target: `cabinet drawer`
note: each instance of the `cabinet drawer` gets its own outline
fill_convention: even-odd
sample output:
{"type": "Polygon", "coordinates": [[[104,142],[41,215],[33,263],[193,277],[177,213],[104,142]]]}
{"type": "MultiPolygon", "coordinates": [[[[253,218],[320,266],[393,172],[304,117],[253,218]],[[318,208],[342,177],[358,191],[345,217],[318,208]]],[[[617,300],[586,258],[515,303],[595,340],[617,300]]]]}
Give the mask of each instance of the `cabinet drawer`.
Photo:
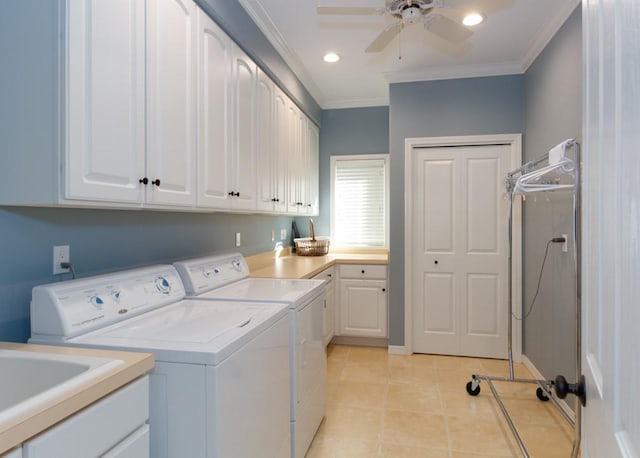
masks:
{"type": "Polygon", "coordinates": [[[29,458],[41,458],[54,457],[77,458],[97,457],[102,455],[136,430],[148,420],[149,402],[148,376],[145,376],[83,410],[66,420],[26,443],[23,449],[24,455],[29,458]]]}
{"type": "Polygon", "coordinates": [[[387,265],[340,265],[340,278],[360,278],[383,279],[387,278],[387,265]]]}
{"type": "Polygon", "coordinates": [[[330,283],[334,281],[336,276],[336,270],[335,266],[332,266],[327,268],[312,278],[314,279],[325,280],[326,282],[326,287],[328,288],[330,283]]]}

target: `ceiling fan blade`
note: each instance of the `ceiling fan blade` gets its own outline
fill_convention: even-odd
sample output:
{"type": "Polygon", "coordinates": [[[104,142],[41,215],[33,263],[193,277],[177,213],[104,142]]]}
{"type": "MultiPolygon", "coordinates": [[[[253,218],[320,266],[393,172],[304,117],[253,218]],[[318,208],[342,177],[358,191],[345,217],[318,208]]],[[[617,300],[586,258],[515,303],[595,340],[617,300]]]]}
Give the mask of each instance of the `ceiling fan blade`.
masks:
{"type": "Polygon", "coordinates": [[[459,43],[470,37],[473,33],[472,31],[452,20],[440,14],[429,14],[424,21],[424,27],[432,33],[448,41],[455,43],[459,43]]]}
{"type": "Polygon", "coordinates": [[[383,30],[370,45],[366,48],[365,53],[373,53],[382,51],[393,39],[398,33],[402,30],[403,26],[402,22],[395,22],[383,30]]]}
{"type": "Polygon", "coordinates": [[[367,15],[380,14],[384,13],[385,9],[384,8],[364,7],[353,7],[331,6],[317,6],[317,13],[323,15],[367,15]]]}

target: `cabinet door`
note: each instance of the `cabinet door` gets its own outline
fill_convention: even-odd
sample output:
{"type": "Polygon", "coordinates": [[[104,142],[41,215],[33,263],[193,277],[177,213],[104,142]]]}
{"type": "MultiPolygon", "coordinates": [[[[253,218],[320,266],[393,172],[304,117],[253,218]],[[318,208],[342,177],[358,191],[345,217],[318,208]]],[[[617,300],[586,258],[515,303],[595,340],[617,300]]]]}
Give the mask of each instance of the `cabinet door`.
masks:
{"type": "Polygon", "coordinates": [[[373,337],[387,337],[387,307],[386,280],[340,279],[340,311],[341,315],[340,330],[341,335],[373,337]]]}
{"type": "Polygon", "coordinates": [[[260,210],[273,211],[277,199],[275,185],[275,179],[277,171],[277,158],[275,148],[275,138],[274,131],[276,127],[274,112],[274,94],[275,86],[266,74],[258,69],[256,108],[256,130],[257,142],[256,146],[258,170],[257,177],[257,208],[260,210]]]}
{"type": "Polygon", "coordinates": [[[327,288],[324,311],[323,332],[325,345],[327,345],[332,339],[335,333],[335,329],[334,325],[335,321],[335,309],[336,299],[335,282],[332,282],[327,288]]]}
{"type": "Polygon", "coordinates": [[[302,204],[300,193],[300,177],[299,172],[302,162],[302,158],[300,148],[300,122],[299,111],[295,105],[289,99],[287,102],[287,132],[288,136],[287,143],[289,147],[288,162],[287,204],[289,213],[299,213],[302,204]]]}
{"type": "Polygon", "coordinates": [[[149,182],[147,186],[147,203],[191,206],[195,204],[196,104],[196,7],[192,0],[148,0],[148,85],[148,131],[147,175],[149,182]],[[159,185],[151,184],[159,180],[159,185]]]}
{"type": "Polygon", "coordinates": [[[68,199],[84,199],[120,202],[143,202],[144,190],[138,180],[144,176],[145,144],[145,3],[137,0],[115,0],[107,2],[92,0],[69,0],[67,4],[66,113],[65,185],[64,197],[68,199]]]}
{"type": "Polygon", "coordinates": [[[198,9],[198,127],[198,207],[229,208],[232,200],[228,194],[231,190],[231,145],[232,137],[231,130],[232,118],[231,113],[232,91],[231,79],[232,43],[230,39],[205,13],[198,9]]]}
{"type": "Polygon", "coordinates": [[[274,97],[274,150],[276,166],[274,180],[274,193],[277,200],[274,204],[274,210],[283,213],[287,211],[287,192],[288,160],[290,152],[289,138],[290,139],[288,128],[290,127],[287,121],[288,105],[288,98],[280,89],[276,87],[274,97]]]}
{"type": "Polygon", "coordinates": [[[235,45],[232,72],[232,78],[234,86],[233,107],[234,132],[233,143],[231,191],[235,193],[232,203],[232,208],[247,210],[256,209],[256,169],[255,136],[256,80],[257,67],[254,62],[235,45]]]}
{"type": "Polygon", "coordinates": [[[306,173],[308,186],[307,195],[307,213],[311,215],[317,215],[319,212],[319,131],[317,126],[312,121],[308,120],[307,126],[308,130],[308,136],[307,140],[308,144],[308,161],[306,173]]]}

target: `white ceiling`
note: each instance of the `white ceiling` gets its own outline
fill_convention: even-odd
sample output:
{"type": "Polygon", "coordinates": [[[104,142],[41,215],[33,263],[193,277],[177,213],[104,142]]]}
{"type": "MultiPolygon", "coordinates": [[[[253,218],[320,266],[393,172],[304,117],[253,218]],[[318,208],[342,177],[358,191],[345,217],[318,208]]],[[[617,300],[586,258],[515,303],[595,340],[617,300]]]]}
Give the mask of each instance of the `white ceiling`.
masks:
{"type": "Polygon", "coordinates": [[[484,12],[488,18],[481,24],[471,28],[475,33],[461,45],[453,45],[430,33],[419,24],[408,26],[380,53],[364,53],[365,49],[392,20],[388,15],[352,16],[321,16],[316,13],[316,6],[351,6],[384,7],[386,0],[239,0],[240,3],[323,109],[388,105],[388,83],[524,73],[581,0],[469,0],[455,7],[437,10],[458,23],[466,13],[472,10],[484,12]],[[339,53],[343,59],[336,64],[327,64],[322,61],[323,54],[330,50],[339,53]]]}

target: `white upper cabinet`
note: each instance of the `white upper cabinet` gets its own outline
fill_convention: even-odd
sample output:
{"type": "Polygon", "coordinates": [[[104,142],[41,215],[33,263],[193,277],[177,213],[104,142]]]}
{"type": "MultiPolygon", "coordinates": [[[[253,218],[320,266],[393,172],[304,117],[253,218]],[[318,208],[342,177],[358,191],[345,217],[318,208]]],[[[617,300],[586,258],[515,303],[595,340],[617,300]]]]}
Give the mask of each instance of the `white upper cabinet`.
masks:
{"type": "Polygon", "coordinates": [[[0,156],[0,170],[9,170],[0,182],[0,204],[192,210],[225,210],[229,211],[308,214],[315,211],[313,178],[308,169],[317,144],[317,130],[302,112],[212,20],[191,0],[51,0],[34,9],[29,2],[3,2],[1,14],[14,18],[0,30],[0,39],[13,45],[0,48],[0,61],[9,63],[0,75],[0,84],[10,88],[0,104],[0,118],[6,120],[3,146],[8,153],[0,156]],[[30,35],[23,32],[29,23],[40,24],[30,35]]]}
{"type": "Polygon", "coordinates": [[[144,188],[139,182],[145,175],[145,3],[137,0],[115,0],[111,2],[86,0],[67,2],[66,95],[66,125],[65,184],[62,195],[66,199],[100,200],[139,203],[144,199],[144,188]]]}
{"type": "Polygon", "coordinates": [[[286,212],[286,167],[288,151],[286,113],[287,99],[283,92],[274,84],[264,72],[258,70],[257,93],[256,148],[257,152],[258,210],[282,213],[286,212]]]}
{"type": "Polygon", "coordinates": [[[308,134],[308,151],[307,178],[308,187],[307,196],[307,213],[311,215],[317,215],[319,212],[319,129],[310,119],[307,124],[308,134]]]}
{"type": "Polygon", "coordinates": [[[198,11],[198,181],[198,206],[219,209],[256,210],[256,141],[257,67],[205,13],[198,11]]]}
{"type": "Polygon", "coordinates": [[[195,4],[190,0],[150,0],[146,3],[134,0],[118,0],[111,2],[84,0],[67,2],[66,105],[66,134],[64,199],[192,207],[195,203],[195,149],[196,145],[195,68],[195,4]]]}
{"type": "Polygon", "coordinates": [[[256,118],[257,66],[240,48],[234,45],[234,50],[232,71],[233,91],[233,124],[232,128],[233,138],[231,165],[231,186],[232,208],[243,210],[254,210],[256,206],[256,118]]]}
{"type": "Polygon", "coordinates": [[[196,7],[192,0],[148,0],[148,19],[147,86],[148,100],[147,121],[148,125],[147,176],[147,202],[156,204],[195,205],[196,112],[196,7]]]}
{"type": "Polygon", "coordinates": [[[231,109],[232,97],[231,71],[232,65],[232,40],[200,9],[198,15],[198,193],[197,202],[199,207],[230,208],[231,200],[228,194],[231,190],[231,150],[232,136],[231,129],[232,113],[231,109]]]}

